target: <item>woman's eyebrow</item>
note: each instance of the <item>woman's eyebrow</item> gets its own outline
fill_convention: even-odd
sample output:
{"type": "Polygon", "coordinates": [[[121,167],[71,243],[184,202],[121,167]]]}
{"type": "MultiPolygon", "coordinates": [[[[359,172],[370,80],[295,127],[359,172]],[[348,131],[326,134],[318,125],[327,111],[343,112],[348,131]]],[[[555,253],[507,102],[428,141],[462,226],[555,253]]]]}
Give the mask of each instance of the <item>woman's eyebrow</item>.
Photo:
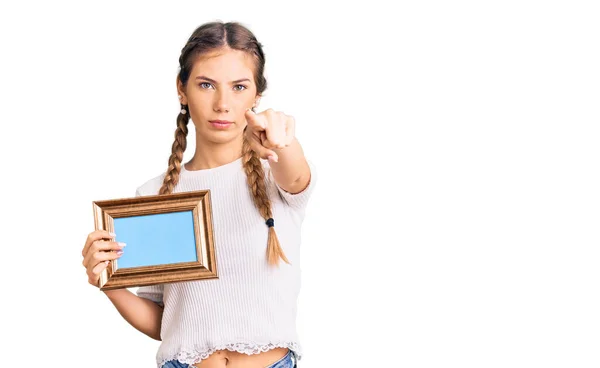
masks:
{"type": "MultiPolygon", "coordinates": [[[[218,84],[216,81],[205,76],[199,76],[195,78],[198,80],[200,79],[205,80],[206,80],[212,83],[217,84],[218,84]]],[[[245,79],[240,79],[230,82],[232,84],[238,83],[246,81],[251,81],[247,78],[243,78],[245,79]]]]}

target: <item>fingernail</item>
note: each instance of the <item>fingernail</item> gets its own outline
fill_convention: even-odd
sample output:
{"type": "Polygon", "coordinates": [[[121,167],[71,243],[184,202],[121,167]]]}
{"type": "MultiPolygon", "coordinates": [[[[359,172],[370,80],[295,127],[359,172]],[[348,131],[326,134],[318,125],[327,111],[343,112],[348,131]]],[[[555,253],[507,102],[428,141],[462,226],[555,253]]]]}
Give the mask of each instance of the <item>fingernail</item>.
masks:
{"type": "Polygon", "coordinates": [[[118,256],[119,255],[123,255],[121,254],[125,253],[121,250],[120,250],[116,252],[118,256]]]}
{"type": "Polygon", "coordinates": [[[272,161],[277,162],[278,162],[278,159],[273,155],[271,155],[267,157],[272,161]]]}
{"type": "Polygon", "coordinates": [[[112,232],[109,233],[109,234],[114,237],[116,236],[116,234],[112,232]]]}
{"type": "Polygon", "coordinates": [[[121,247],[125,247],[126,245],[126,243],[120,242],[116,243],[121,247]]]}

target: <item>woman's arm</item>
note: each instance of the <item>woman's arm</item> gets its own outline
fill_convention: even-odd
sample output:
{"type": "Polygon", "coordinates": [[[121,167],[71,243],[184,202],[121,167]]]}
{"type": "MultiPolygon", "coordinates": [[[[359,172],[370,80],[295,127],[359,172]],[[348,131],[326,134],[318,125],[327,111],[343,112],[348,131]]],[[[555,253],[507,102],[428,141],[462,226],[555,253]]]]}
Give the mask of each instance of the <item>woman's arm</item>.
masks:
{"type": "Polygon", "coordinates": [[[163,308],[156,303],[148,299],[140,297],[126,289],[115,289],[113,290],[107,290],[103,291],[116,308],[123,318],[131,325],[139,331],[156,340],[161,341],[160,337],[163,308]]]}
{"type": "Polygon", "coordinates": [[[278,155],[278,161],[276,162],[269,160],[269,163],[274,179],[279,186],[287,192],[293,194],[301,192],[306,188],[310,181],[311,173],[309,165],[304,155],[303,148],[295,137],[290,145],[281,149],[272,149],[278,155]]]}

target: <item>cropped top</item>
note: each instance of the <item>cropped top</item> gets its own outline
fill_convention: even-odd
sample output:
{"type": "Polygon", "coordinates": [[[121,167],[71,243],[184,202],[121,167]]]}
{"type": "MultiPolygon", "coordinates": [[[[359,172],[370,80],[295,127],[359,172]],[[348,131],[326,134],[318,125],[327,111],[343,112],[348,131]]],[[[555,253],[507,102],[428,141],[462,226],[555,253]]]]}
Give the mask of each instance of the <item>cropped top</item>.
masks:
{"type": "MultiPolygon", "coordinates": [[[[209,189],[211,197],[215,252],[217,260],[218,279],[209,279],[144,286],[135,291],[138,296],[152,300],[164,307],[161,325],[161,343],[156,356],[157,367],[161,367],[167,361],[176,359],[183,363],[192,364],[198,363],[217,350],[225,349],[248,354],[255,354],[279,347],[289,348],[299,361],[302,357],[302,349],[296,329],[297,300],[300,289],[300,258],[301,228],[307,204],[317,180],[316,172],[312,161],[308,160],[311,171],[311,178],[307,187],[298,194],[288,193],[275,182],[268,161],[260,159],[263,165],[267,190],[271,203],[275,230],[284,253],[291,264],[280,261],[279,266],[270,266],[267,262],[266,255],[268,228],[254,204],[242,163],[242,157],[232,162],[210,169],[187,171],[182,163],[179,181],[172,193],[209,189]]],[[[164,173],[147,181],[136,190],[136,196],[157,195],[164,178],[164,173]]]]}

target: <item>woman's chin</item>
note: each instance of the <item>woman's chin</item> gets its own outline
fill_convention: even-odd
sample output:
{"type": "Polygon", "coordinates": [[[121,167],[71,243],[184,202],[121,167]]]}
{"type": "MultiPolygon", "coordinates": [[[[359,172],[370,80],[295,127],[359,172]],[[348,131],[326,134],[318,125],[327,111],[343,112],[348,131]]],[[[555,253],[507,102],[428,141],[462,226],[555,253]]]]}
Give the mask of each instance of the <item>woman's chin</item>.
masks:
{"type": "Polygon", "coordinates": [[[200,132],[200,136],[205,140],[214,143],[221,144],[228,143],[232,141],[237,139],[244,131],[239,131],[231,129],[231,130],[210,129],[208,130],[200,132]]]}

